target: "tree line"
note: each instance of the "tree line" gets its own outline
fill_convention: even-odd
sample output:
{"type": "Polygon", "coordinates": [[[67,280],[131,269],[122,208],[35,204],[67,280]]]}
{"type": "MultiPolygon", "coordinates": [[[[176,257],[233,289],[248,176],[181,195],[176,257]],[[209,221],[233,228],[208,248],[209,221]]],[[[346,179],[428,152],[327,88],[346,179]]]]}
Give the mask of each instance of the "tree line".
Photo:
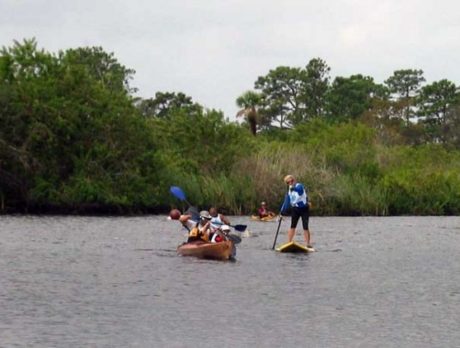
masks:
{"type": "Polygon", "coordinates": [[[205,207],[215,205],[229,214],[247,214],[254,210],[261,200],[268,201],[276,211],[284,193],[283,176],[288,173],[294,174],[309,187],[315,214],[322,215],[459,214],[460,210],[460,107],[459,88],[448,79],[426,84],[422,70],[411,69],[397,70],[382,84],[376,84],[371,77],[359,75],[330,79],[330,67],[320,58],[311,59],[305,68],[279,67],[256,79],[253,89],[236,98],[244,123],[232,122],[219,110],[207,109],[182,92],[158,92],[151,98],[138,98],[130,84],[135,72],[121,64],[112,53],[107,53],[100,47],[84,47],[51,53],[39,48],[35,39],[27,39],[0,50],[0,212],[40,212],[129,214],[166,211],[174,206],[186,208],[167,191],[171,185],[181,186],[187,194],[189,202],[205,207]]]}
{"type": "Polygon", "coordinates": [[[459,103],[460,97],[459,87],[449,80],[445,79],[424,85],[423,71],[418,69],[405,69],[397,70],[381,84],[375,82],[372,77],[358,74],[347,77],[338,76],[331,82],[330,73],[331,69],[323,59],[316,58],[309,61],[305,68],[281,66],[269,71],[267,75],[259,77],[254,84],[254,90],[243,93],[237,100],[237,104],[242,108],[238,115],[244,116],[251,127],[252,133],[275,126],[282,128],[291,128],[316,118],[320,118],[332,123],[362,119],[363,117],[376,119],[383,123],[403,121],[406,127],[416,131],[411,142],[437,142],[458,144],[458,111],[453,107],[459,103]]]}

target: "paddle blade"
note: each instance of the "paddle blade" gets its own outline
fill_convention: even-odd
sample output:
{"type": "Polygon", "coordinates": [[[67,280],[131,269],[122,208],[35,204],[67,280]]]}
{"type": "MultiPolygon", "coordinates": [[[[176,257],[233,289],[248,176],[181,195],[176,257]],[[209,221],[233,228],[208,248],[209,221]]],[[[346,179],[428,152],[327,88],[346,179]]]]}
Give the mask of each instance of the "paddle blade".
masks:
{"type": "Polygon", "coordinates": [[[236,231],[240,232],[244,232],[247,228],[247,225],[242,225],[238,224],[240,225],[231,225],[231,227],[233,227],[236,231]]]}
{"type": "Polygon", "coordinates": [[[186,198],[185,194],[180,187],[175,186],[171,186],[170,188],[170,192],[178,199],[185,202],[186,198]]]}
{"type": "Polygon", "coordinates": [[[233,241],[234,244],[238,244],[241,243],[242,239],[239,236],[230,234],[226,236],[228,237],[227,238],[232,241],[233,241]]]}

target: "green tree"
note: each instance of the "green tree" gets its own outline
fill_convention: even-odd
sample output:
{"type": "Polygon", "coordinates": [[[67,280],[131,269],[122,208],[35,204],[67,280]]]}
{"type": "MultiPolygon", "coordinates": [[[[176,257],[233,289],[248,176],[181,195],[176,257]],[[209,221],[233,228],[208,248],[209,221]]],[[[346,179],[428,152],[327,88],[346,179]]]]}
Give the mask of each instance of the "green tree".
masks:
{"type": "Polygon", "coordinates": [[[457,87],[453,82],[444,79],[422,87],[419,97],[418,99],[420,106],[420,115],[424,117],[424,122],[426,126],[428,133],[431,137],[432,141],[438,141],[445,142],[443,134],[447,126],[448,111],[460,101],[460,94],[457,87]]]}
{"type": "Polygon", "coordinates": [[[252,134],[255,136],[257,131],[257,126],[261,121],[261,117],[259,113],[258,109],[261,104],[262,99],[260,94],[252,91],[247,91],[237,98],[236,102],[237,106],[241,108],[236,115],[238,117],[244,117],[248,123],[252,134]]]}
{"type": "Polygon", "coordinates": [[[422,70],[410,69],[403,69],[394,71],[393,75],[383,82],[389,87],[390,92],[394,94],[396,99],[395,102],[399,104],[402,111],[402,116],[408,125],[410,122],[410,118],[416,115],[415,114],[416,98],[420,90],[422,84],[425,80],[422,70]]]}
{"type": "Polygon", "coordinates": [[[330,68],[325,61],[319,58],[315,58],[309,61],[306,67],[305,88],[303,92],[304,96],[304,102],[306,106],[305,115],[305,119],[310,119],[316,117],[320,117],[325,116],[326,97],[329,87],[329,82],[330,78],[329,76],[330,68]]]}
{"type": "Polygon", "coordinates": [[[128,93],[129,87],[125,84],[130,71],[112,59],[110,64],[118,73],[115,77],[113,69],[94,69],[106,65],[105,57],[112,57],[97,49],[69,50],[56,56],[38,49],[35,40],[26,40],[22,43],[15,42],[12,47],[2,49],[0,59],[0,138],[1,190],[8,204],[25,207],[37,207],[45,204],[71,206],[97,203],[109,206],[144,205],[152,204],[155,197],[145,184],[155,179],[158,162],[151,160],[156,152],[144,121],[137,112],[128,93]],[[81,55],[75,52],[89,53],[81,55]]]}
{"type": "Polygon", "coordinates": [[[181,109],[186,111],[187,113],[192,114],[200,113],[203,111],[203,107],[197,103],[193,102],[192,98],[181,92],[176,93],[174,92],[157,92],[154,98],[145,99],[137,102],[138,107],[144,117],[155,117],[164,118],[173,112],[181,109]]]}
{"type": "Polygon", "coordinates": [[[119,63],[112,53],[105,52],[102,47],[80,47],[82,48],[69,49],[64,52],[62,50],[59,54],[63,65],[73,65],[78,64],[86,68],[90,76],[98,81],[107,89],[113,92],[119,92],[123,91],[127,93],[135,92],[136,89],[130,87],[129,83],[132,79],[135,72],[133,69],[129,69],[119,63]]]}
{"type": "Polygon", "coordinates": [[[446,143],[451,145],[455,148],[460,149],[460,102],[455,105],[451,107],[448,111],[446,115],[446,120],[445,124],[443,128],[443,138],[446,143]]]}
{"type": "Polygon", "coordinates": [[[273,70],[270,70],[266,76],[262,76],[257,79],[255,83],[255,89],[260,90],[262,95],[263,105],[263,112],[273,122],[278,123],[280,128],[291,127],[301,121],[305,110],[305,106],[302,97],[304,93],[304,89],[305,71],[299,68],[293,68],[284,66],[280,66],[273,70]]]}
{"type": "Polygon", "coordinates": [[[385,88],[382,86],[375,83],[372,77],[364,76],[359,74],[357,75],[353,75],[348,78],[342,77],[336,77],[334,80],[327,96],[328,119],[335,121],[341,121],[358,118],[371,109],[374,105],[374,100],[377,98],[385,98],[385,88]]]}
{"type": "Polygon", "coordinates": [[[431,121],[437,124],[446,124],[446,116],[448,111],[451,106],[456,104],[460,99],[460,94],[457,87],[453,82],[444,79],[422,87],[419,97],[420,114],[426,118],[426,120],[431,121]]]}
{"type": "Polygon", "coordinates": [[[14,45],[8,48],[3,47],[0,53],[0,172],[0,180],[1,190],[10,202],[28,202],[31,188],[34,183],[34,174],[45,166],[39,155],[40,147],[52,141],[52,133],[47,124],[48,115],[46,107],[40,103],[41,99],[53,94],[55,88],[52,77],[58,68],[58,62],[56,58],[43,50],[38,50],[36,40],[32,39],[21,42],[14,41],[14,45]]]}

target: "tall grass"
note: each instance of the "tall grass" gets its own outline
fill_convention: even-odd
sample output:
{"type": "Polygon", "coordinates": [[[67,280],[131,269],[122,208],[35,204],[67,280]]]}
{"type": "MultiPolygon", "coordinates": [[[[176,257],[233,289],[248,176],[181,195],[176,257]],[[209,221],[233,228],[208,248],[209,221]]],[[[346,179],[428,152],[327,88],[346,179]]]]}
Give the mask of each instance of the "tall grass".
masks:
{"type": "Polygon", "coordinates": [[[380,144],[373,139],[373,132],[363,129],[363,125],[358,125],[356,131],[351,124],[340,128],[333,129],[334,139],[329,139],[328,134],[331,130],[327,127],[315,127],[316,133],[305,127],[303,135],[299,130],[293,133],[294,139],[288,133],[280,140],[257,139],[257,145],[250,152],[235,159],[230,172],[217,171],[213,173],[176,174],[175,177],[185,189],[191,202],[205,208],[215,206],[228,214],[249,214],[255,212],[261,201],[267,201],[271,210],[278,211],[285,195],[286,189],[283,179],[285,175],[292,174],[308,188],[310,200],[313,204],[312,215],[401,215],[405,214],[428,215],[443,215],[460,214],[460,151],[448,151],[437,145],[415,147],[401,146],[387,146],[380,144]],[[346,136],[352,134],[352,139],[346,136]],[[309,140],[302,142],[304,138],[309,140]]]}

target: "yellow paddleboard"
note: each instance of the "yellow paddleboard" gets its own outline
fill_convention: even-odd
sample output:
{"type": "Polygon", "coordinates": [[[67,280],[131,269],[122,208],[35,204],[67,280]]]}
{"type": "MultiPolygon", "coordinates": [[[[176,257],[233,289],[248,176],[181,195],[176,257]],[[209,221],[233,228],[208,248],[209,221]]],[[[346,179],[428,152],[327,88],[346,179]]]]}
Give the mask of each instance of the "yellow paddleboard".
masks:
{"type": "Polygon", "coordinates": [[[294,241],[293,241],[281,245],[276,248],[276,251],[282,252],[299,253],[304,253],[313,252],[316,250],[313,248],[309,248],[304,245],[298,243],[294,241]]]}

